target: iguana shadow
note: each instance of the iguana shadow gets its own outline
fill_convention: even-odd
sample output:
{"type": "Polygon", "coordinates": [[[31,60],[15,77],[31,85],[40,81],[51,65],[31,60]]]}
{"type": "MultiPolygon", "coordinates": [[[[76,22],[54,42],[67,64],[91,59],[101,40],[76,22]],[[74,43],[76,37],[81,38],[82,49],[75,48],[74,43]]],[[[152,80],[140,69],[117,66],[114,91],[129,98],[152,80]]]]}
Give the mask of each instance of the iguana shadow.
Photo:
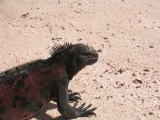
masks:
{"type": "MultiPolygon", "coordinates": [[[[50,103],[42,109],[36,114],[31,118],[36,118],[38,120],[71,120],[69,119],[65,119],[61,116],[59,116],[55,118],[51,117],[50,115],[46,114],[46,111],[49,110],[56,109],[57,107],[57,105],[53,103],[50,103]]],[[[28,120],[29,120],[29,119],[28,118],[28,120]]]]}

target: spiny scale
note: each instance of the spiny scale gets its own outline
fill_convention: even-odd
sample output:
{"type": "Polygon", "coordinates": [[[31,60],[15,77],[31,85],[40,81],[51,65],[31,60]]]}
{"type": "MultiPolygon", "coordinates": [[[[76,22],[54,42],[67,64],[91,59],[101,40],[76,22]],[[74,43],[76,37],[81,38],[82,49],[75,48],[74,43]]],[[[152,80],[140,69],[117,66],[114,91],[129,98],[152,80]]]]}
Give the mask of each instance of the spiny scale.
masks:
{"type": "Polygon", "coordinates": [[[52,46],[52,50],[50,52],[51,55],[55,55],[54,54],[65,50],[72,46],[72,44],[67,42],[62,45],[57,45],[53,47],[52,46]]]}
{"type": "Polygon", "coordinates": [[[34,60],[20,65],[18,65],[14,67],[12,67],[12,68],[7,70],[0,73],[0,77],[4,75],[6,75],[17,71],[17,72],[21,70],[29,67],[30,65],[31,67],[31,63],[33,65],[38,64],[36,63],[44,60],[40,59],[38,60],[34,60]]]}
{"type": "MultiPolygon", "coordinates": [[[[39,62],[44,60],[40,59],[38,60],[34,60],[30,62],[28,62],[24,64],[21,65],[17,65],[17,66],[7,70],[0,73],[0,77],[4,75],[6,75],[17,71],[17,72],[22,69],[28,68],[31,64],[34,65],[39,61],[39,62]]],[[[50,52],[51,56],[52,55],[61,51],[68,49],[72,44],[67,42],[62,45],[56,45],[55,48],[54,46],[50,52]]]]}

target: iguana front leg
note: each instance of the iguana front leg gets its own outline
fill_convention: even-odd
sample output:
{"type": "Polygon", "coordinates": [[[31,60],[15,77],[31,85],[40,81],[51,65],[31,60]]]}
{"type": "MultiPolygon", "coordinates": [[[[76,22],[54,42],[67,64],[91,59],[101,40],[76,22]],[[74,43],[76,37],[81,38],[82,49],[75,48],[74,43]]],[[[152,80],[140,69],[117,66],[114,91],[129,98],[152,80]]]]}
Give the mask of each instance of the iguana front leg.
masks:
{"type": "Polygon", "coordinates": [[[58,85],[58,89],[57,102],[58,109],[61,114],[64,118],[68,118],[71,119],[79,117],[86,117],[90,115],[97,115],[93,112],[96,108],[89,109],[91,106],[91,104],[85,107],[85,103],[80,106],[81,107],[77,107],[76,108],[77,104],[76,102],[75,104],[72,108],[69,104],[68,101],[68,87],[69,81],[67,77],[64,77],[62,78],[57,81],[58,85]]]}
{"type": "MultiPolygon", "coordinates": [[[[80,96],[80,93],[76,92],[72,92],[72,90],[68,90],[68,101],[71,102],[78,102],[78,100],[82,100],[80,96]]],[[[57,97],[53,98],[53,101],[57,102],[57,98],[55,98],[57,97]]]]}
{"type": "Polygon", "coordinates": [[[68,101],[71,102],[78,102],[78,100],[82,100],[80,96],[80,93],[76,92],[72,92],[72,90],[68,90],[68,101]]]}

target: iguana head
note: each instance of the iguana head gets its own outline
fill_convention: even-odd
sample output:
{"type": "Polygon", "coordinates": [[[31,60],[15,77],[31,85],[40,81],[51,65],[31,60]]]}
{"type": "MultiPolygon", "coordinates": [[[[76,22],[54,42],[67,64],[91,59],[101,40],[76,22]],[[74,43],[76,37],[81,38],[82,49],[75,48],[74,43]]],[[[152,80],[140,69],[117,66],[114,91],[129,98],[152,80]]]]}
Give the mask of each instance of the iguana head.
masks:
{"type": "Polygon", "coordinates": [[[66,69],[66,70],[68,74],[69,79],[72,79],[73,76],[87,65],[91,65],[98,61],[98,55],[97,51],[92,48],[94,47],[88,47],[90,46],[81,43],[75,44],[66,43],[63,45],[59,45],[52,48],[54,52],[51,52],[52,56],[54,59],[55,60],[60,63],[65,65],[66,69]]]}

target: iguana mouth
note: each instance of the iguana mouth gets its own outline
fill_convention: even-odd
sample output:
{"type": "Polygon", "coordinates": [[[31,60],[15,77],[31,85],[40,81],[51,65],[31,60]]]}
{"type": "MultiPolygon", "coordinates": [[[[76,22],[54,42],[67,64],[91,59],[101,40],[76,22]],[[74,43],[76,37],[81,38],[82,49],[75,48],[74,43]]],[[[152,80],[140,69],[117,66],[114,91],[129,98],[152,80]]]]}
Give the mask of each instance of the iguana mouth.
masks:
{"type": "Polygon", "coordinates": [[[86,62],[87,65],[91,65],[95,63],[95,61],[96,63],[98,59],[96,58],[90,58],[92,59],[88,59],[86,62]]]}
{"type": "Polygon", "coordinates": [[[98,61],[98,53],[96,51],[92,52],[93,51],[89,51],[84,54],[79,56],[82,56],[80,57],[83,61],[85,65],[91,65],[98,61]]]}

